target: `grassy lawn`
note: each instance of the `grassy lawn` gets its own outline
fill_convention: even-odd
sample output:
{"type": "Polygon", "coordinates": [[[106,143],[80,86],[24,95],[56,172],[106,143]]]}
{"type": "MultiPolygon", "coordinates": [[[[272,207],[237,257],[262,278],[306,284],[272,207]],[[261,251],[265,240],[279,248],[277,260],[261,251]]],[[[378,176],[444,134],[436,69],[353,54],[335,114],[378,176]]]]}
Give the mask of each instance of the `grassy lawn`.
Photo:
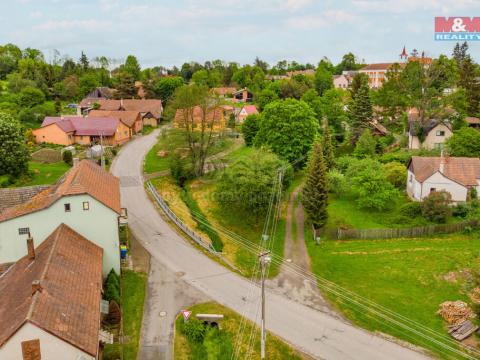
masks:
{"type": "MultiPolygon", "coordinates": [[[[189,309],[192,311],[191,319],[195,319],[195,314],[202,313],[223,314],[224,318],[221,323],[221,331],[209,330],[213,332],[206,336],[203,342],[196,342],[188,339],[184,333],[184,323],[183,318],[180,314],[176,321],[174,345],[174,360],[230,359],[234,350],[239,348],[239,358],[243,359],[247,358],[248,342],[250,333],[254,326],[252,322],[247,320],[243,336],[238,337],[238,330],[242,317],[235,312],[219,304],[212,302],[195,305],[189,309]]],[[[279,360],[284,359],[294,360],[295,359],[305,359],[305,357],[294,350],[284,342],[275,336],[268,333],[266,345],[266,358],[279,360]]],[[[259,329],[255,326],[256,336],[250,358],[256,359],[260,358],[260,350],[259,329]]]]}
{"type": "MultiPolygon", "coordinates": [[[[144,172],[149,174],[169,169],[169,160],[172,152],[178,149],[185,148],[187,151],[187,146],[185,140],[183,131],[178,129],[172,129],[165,131],[159,136],[158,141],[150,150],[145,157],[144,172]],[[167,155],[163,157],[158,156],[158,151],[166,151],[167,155]]],[[[213,155],[225,150],[233,144],[233,140],[229,138],[221,138],[216,141],[214,145],[210,148],[209,155],[213,155]]]]}
{"type": "Polygon", "coordinates": [[[147,277],[145,273],[139,273],[129,270],[125,270],[122,276],[123,316],[123,326],[124,334],[128,340],[128,342],[124,344],[124,359],[129,360],[136,360],[138,349],[139,344],[141,327],[143,315],[143,310],[147,277]]]}
{"type": "Polygon", "coordinates": [[[106,345],[104,351],[104,359],[118,359],[123,348],[123,360],[136,360],[139,344],[140,336],[143,314],[143,310],[147,277],[145,273],[128,270],[123,270],[121,282],[122,294],[123,329],[124,337],[124,345],[116,344],[106,345]]]}
{"type": "MultiPolygon", "coordinates": [[[[385,240],[333,241],[326,240],[319,247],[313,243],[309,227],[306,227],[307,246],[312,262],[312,271],[316,274],[406,317],[420,323],[437,332],[446,335],[446,324],[436,312],[442,302],[452,300],[461,300],[471,303],[467,294],[474,285],[474,273],[480,269],[480,244],[478,233],[473,235],[455,234],[424,238],[385,240]],[[457,281],[447,281],[444,276],[450,272],[456,272],[457,281]],[[460,271],[466,269],[472,271],[470,276],[461,275],[460,271]]],[[[393,335],[399,338],[433,350],[440,354],[441,350],[431,344],[427,344],[395,327],[390,327],[382,321],[378,321],[363,310],[357,308],[332,294],[324,291],[326,297],[337,306],[343,314],[355,323],[370,330],[376,330],[393,335]]],[[[442,354],[444,358],[456,358],[442,354]]]]}
{"type": "MultiPolygon", "coordinates": [[[[51,163],[42,163],[30,161],[29,164],[29,170],[31,175],[26,175],[21,177],[14,182],[16,183],[9,185],[12,187],[17,187],[38,185],[51,184],[55,183],[64,173],[70,169],[70,166],[63,162],[51,163]]],[[[7,176],[0,176],[0,184],[7,179],[7,176]]]]}

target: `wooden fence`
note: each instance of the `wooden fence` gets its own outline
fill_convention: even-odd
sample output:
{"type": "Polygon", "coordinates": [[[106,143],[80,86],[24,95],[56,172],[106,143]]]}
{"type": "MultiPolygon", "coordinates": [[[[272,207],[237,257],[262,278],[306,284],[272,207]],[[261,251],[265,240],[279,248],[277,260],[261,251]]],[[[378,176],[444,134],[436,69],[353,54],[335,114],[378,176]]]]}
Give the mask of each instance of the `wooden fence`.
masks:
{"type": "Polygon", "coordinates": [[[336,234],[337,239],[382,239],[409,237],[418,237],[432,235],[442,233],[452,233],[461,231],[468,227],[475,228],[479,226],[479,220],[470,220],[472,221],[467,221],[450,224],[431,225],[408,228],[390,228],[368,229],[337,229],[336,234]]]}

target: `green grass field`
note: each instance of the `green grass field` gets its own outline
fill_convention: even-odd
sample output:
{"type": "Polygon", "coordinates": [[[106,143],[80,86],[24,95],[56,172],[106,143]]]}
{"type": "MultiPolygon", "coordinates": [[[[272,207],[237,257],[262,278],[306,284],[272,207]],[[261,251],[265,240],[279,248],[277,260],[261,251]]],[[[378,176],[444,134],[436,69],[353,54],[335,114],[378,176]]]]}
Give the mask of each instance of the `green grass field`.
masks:
{"type": "MultiPolygon", "coordinates": [[[[480,268],[480,243],[477,233],[471,235],[455,234],[427,238],[382,240],[337,241],[326,240],[319,247],[313,243],[309,227],[306,227],[307,246],[311,258],[312,270],[315,274],[408,318],[420,323],[441,334],[446,335],[446,324],[436,312],[443,301],[461,300],[471,303],[467,294],[476,283],[476,274],[480,268]],[[458,274],[456,281],[448,281],[444,278],[450,271],[458,274]],[[459,271],[467,269],[471,272],[472,276],[462,276],[459,271]]],[[[355,323],[369,330],[377,330],[441,353],[437,346],[419,340],[419,336],[412,336],[404,330],[380,320],[369,313],[356,307],[323,289],[323,294],[339,308],[344,315],[355,323]]],[[[457,358],[443,353],[442,358],[451,359],[457,358]]]]}
{"type": "MultiPolygon", "coordinates": [[[[64,173],[70,169],[70,166],[63,162],[51,163],[50,164],[44,163],[40,163],[31,161],[29,164],[29,175],[24,175],[17,179],[14,184],[10,184],[9,187],[18,187],[38,185],[46,185],[55,183],[64,173]]],[[[7,180],[7,176],[0,176],[0,183],[7,180]]]]}
{"type": "MultiPolygon", "coordinates": [[[[197,304],[190,308],[192,312],[191,319],[195,319],[195,314],[204,313],[223,314],[224,318],[221,324],[221,330],[216,332],[214,337],[210,337],[206,336],[205,342],[195,342],[188,339],[183,332],[184,322],[182,315],[179,315],[176,321],[174,345],[174,360],[196,360],[211,359],[226,360],[231,358],[234,351],[238,351],[239,359],[250,358],[256,359],[260,358],[260,350],[259,329],[255,325],[256,336],[250,353],[251,357],[247,356],[250,332],[255,329],[251,321],[246,322],[243,336],[238,336],[238,332],[242,317],[235,312],[219,304],[212,302],[207,303],[197,304]]],[[[305,357],[294,350],[288,345],[272,334],[268,333],[266,345],[266,359],[286,360],[307,359],[305,357]]]]}
{"type": "MultiPolygon", "coordinates": [[[[158,141],[150,150],[145,157],[144,172],[149,174],[169,169],[169,164],[171,155],[175,150],[182,149],[187,153],[188,149],[185,139],[184,131],[177,129],[171,129],[164,132],[159,136],[158,141]],[[158,156],[159,151],[166,151],[167,155],[163,157],[158,156]]],[[[214,155],[229,148],[229,147],[233,145],[233,140],[229,138],[216,138],[214,144],[209,150],[208,155],[214,155]]]]}

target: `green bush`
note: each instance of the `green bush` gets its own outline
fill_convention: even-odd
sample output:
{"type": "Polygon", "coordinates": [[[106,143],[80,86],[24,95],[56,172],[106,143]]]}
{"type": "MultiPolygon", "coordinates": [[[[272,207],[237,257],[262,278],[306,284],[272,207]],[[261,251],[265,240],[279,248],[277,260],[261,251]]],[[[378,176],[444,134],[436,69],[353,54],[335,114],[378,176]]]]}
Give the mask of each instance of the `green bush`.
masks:
{"type": "Polygon", "coordinates": [[[404,189],[406,184],[407,176],[407,171],[406,166],[399,162],[391,162],[382,165],[383,171],[384,169],[386,179],[393,185],[397,188],[404,189]]]}
{"type": "Polygon", "coordinates": [[[178,185],[183,188],[186,181],[190,179],[194,176],[192,167],[190,162],[188,162],[178,154],[174,153],[170,157],[169,164],[170,172],[172,176],[175,180],[178,185]]]}
{"type": "Polygon", "coordinates": [[[120,289],[120,279],[113,269],[109,272],[109,273],[105,282],[104,288],[104,296],[105,300],[110,301],[114,300],[117,304],[121,304],[120,289]]]}
{"type": "Polygon", "coordinates": [[[328,172],[326,177],[327,183],[327,187],[329,192],[339,195],[343,194],[345,192],[347,184],[345,176],[339,171],[335,169],[333,169],[328,172]]]}
{"type": "Polygon", "coordinates": [[[111,151],[114,157],[115,156],[116,156],[118,152],[117,148],[112,148],[111,151]]]}
{"type": "Polygon", "coordinates": [[[202,343],[205,337],[207,329],[206,325],[202,322],[195,318],[192,318],[183,324],[182,330],[186,337],[189,342],[198,343],[202,343]]]}
{"type": "Polygon", "coordinates": [[[458,203],[454,208],[453,206],[452,212],[453,216],[457,217],[466,218],[468,215],[471,209],[469,205],[465,203],[458,203]]]}
{"type": "Polygon", "coordinates": [[[402,205],[399,209],[399,213],[403,216],[404,216],[412,218],[417,217],[422,215],[422,204],[419,202],[409,202],[407,203],[402,205]]]}
{"type": "Polygon", "coordinates": [[[446,223],[452,214],[452,208],[450,207],[451,201],[451,194],[443,190],[441,191],[433,191],[423,200],[422,205],[422,213],[425,218],[431,221],[439,223],[446,223]]]}
{"type": "Polygon", "coordinates": [[[73,156],[71,151],[69,150],[65,150],[62,155],[62,158],[65,163],[71,166],[73,165],[73,156]]]}

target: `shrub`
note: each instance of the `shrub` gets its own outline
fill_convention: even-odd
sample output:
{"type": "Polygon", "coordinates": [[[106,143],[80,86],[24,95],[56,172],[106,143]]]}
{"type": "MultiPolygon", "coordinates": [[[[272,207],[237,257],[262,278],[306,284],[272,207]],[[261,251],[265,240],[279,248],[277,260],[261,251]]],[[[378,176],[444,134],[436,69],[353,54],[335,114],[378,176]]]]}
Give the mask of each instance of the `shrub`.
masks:
{"type": "Polygon", "coordinates": [[[471,210],[469,205],[465,203],[460,203],[453,207],[452,212],[453,216],[457,217],[466,218],[470,211],[471,210]]]}
{"type": "Polygon", "coordinates": [[[412,156],[412,152],[404,151],[400,151],[390,152],[386,153],[381,156],[380,156],[379,160],[381,163],[398,162],[403,164],[406,166],[410,160],[412,156]]]}
{"type": "Polygon", "coordinates": [[[371,157],[376,154],[376,150],[377,142],[376,140],[368,129],[365,129],[360,137],[357,142],[354,151],[354,155],[359,158],[371,157]]]}
{"type": "Polygon", "coordinates": [[[417,217],[422,215],[422,204],[419,202],[408,202],[400,207],[399,209],[399,213],[404,216],[412,218],[417,217]]]}
{"type": "Polygon", "coordinates": [[[331,169],[327,174],[327,185],[328,191],[336,194],[339,195],[344,193],[347,185],[345,176],[339,171],[335,169],[331,169]]]}
{"type": "Polygon", "coordinates": [[[183,188],[186,181],[193,177],[193,170],[191,164],[189,163],[178,154],[175,153],[171,155],[169,163],[170,171],[171,175],[175,180],[178,185],[183,188]]]}
{"type": "Polygon", "coordinates": [[[451,202],[451,194],[448,192],[443,190],[441,191],[434,191],[429,194],[423,201],[422,206],[422,215],[427,219],[434,222],[441,223],[445,223],[451,217],[452,211],[450,206],[451,202]]]}
{"type": "Polygon", "coordinates": [[[243,125],[242,126],[242,131],[244,138],[244,139],[246,146],[252,146],[253,144],[254,139],[259,129],[259,123],[260,117],[257,115],[249,115],[244,121],[243,125]]]}
{"type": "Polygon", "coordinates": [[[105,287],[104,292],[104,296],[105,300],[110,301],[114,300],[117,304],[121,304],[120,291],[120,279],[113,269],[112,269],[108,275],[104,286],[105,287]]]}
{"type": "Polygon", "coordinates": [[[345,174],[350,166],[353,164],[358,162],[359,161],[358,159],[351,156],[341,156],[336,159],[336,167],[341,173],[345,174]]]}
{"type": "Polygon", "coordinates": [[[115,156],[119,153],[118,152],[117,148],[112,148],[111,151],[114,157],[115,156]]]}
{"type": "Polygon", "coordinates": [[[71,151],[69,150],[65,150],[62,155],[62,158],[65,163],[71,166],[73,165],[73,156],[71,151]]]}
{"type": "Polygon", "coordinates": [[[385,164],[382,166],[385,173],[385,176],[388,181],[397,188],[404,189],[405,187],[407,176],[407,171],[406,167],[402,164],[398,162],[391,162],[385,164]]]}
{"type": "Polygon", "coordinates": [[[205,337],[206,332],[207,330],[206,325],[202,322],[195,318],[191,318],[185,323],[184,324],[182,329],[188,341],[196,343],[202,343],[205,337]]]}

